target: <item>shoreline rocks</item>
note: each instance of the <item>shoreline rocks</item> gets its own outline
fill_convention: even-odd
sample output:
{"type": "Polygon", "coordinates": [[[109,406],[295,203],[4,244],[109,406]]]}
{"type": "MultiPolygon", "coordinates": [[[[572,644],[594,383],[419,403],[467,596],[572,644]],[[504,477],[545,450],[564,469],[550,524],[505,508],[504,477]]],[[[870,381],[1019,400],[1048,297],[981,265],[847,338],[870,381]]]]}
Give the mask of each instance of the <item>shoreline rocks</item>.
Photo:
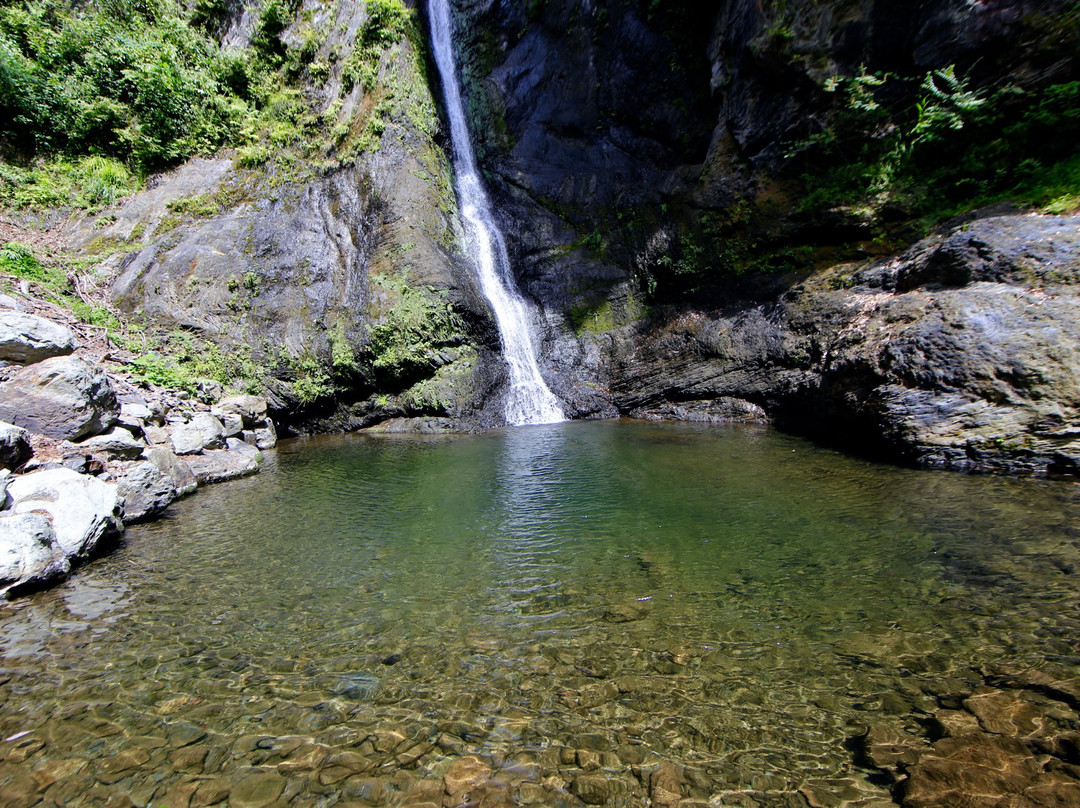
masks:
{"type": "Polygon", "coordinates": [[[153,388],[140,391],[119,375],[78,355],[57,355],[77,349],[70,331],[41,317],[8,311],[0,313],[0,364],[8,364],[0,390],[0,597],[10,598],[53,584],[99,552],[104,540],[122,534],[124,525],[153,519],[178,498],[194,492],[199,485],[231,479],[259,471],[263,450],[276,445],[276,431],[264,399],[249,395],[222,398],[213,409],[180,393],[153,388]],[[24,358],[24,366],[10,368],[24,358]]]}

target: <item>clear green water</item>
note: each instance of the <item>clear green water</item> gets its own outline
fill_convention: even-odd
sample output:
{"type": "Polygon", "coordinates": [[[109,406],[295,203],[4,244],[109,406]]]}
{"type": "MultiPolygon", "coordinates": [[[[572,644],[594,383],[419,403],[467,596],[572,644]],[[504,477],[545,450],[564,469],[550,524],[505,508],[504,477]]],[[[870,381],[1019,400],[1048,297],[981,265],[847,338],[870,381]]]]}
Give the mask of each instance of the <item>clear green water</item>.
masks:
{"type": "Polygon", "coordinates": [[[481,435],[427,438],[344,436],[284,442],[259,476],[207,489],[173,507],[167,520],[129,530],[120,548],[57,589],[22,600],[0,615],[0,739],[27,733],[0,745],[0,804],[136,805],[414,805],[452,801],[437,789],[454,760],[474,754],[493,770],[485,804],[583,805],[581,798],[613,805],[649,805],[648,772],[666,761],[685,767],[684,796],[723,805],[805,806],[798,790],[810,786],[837,805],[888,805],[888,791],[856,766],[845,743],[874,721],[914,730],[942,693],[970,691],[988,665],[1077,666],[1080,493],[1076,485],[903,470],[861,462],[761,428],[595,422],[523,428],[481,435]]]}

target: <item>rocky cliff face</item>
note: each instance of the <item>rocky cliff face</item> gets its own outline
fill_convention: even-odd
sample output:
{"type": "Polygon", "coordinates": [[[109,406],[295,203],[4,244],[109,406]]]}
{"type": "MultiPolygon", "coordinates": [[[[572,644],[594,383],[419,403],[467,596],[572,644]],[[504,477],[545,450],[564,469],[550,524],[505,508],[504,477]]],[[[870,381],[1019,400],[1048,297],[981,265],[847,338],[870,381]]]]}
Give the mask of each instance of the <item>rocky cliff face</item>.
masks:
{"type": "Polygon", "coordinates": [[[683,418],[767,418],[803,432],[917,463],[979,470],[1074,471],[1079,454],[1071,432],[1079,373],[1071,343],[1078,330],[1071,306],[1076,219],[1014,217],[983,220],[920,243],[900,257],[883,258],[898,239],[871,241],[885,220],[903,211],[799,208],[788,154],[796,143],[826,129],[837,112],[829,82],[850,75],[909,77],[895,92],[915,93],[930,70],[950,68],[984,88],[1010,81],[1019,87],[1075,75],[1075,58],[1053,41],[1055,3],[755,3],[732,0],[708,9],[672,11],[641,3],[540,2],[524,5],[469,0],[460,4],[462,40],[477,139],[510,234],[522,284],[551,314],[550,367],[562,380],[593,376],[603,400],[627,414],[683,418]],[[759,241],[772,251],[766,272],[746,260],[759,241]],[[776,260],[782,252],[816,251],[812,262],[776,260]],[[864,259],[829,267],[831,254],[864,259]]]}
{"type": "Polygon", "coordinates": [[[613,393],[621,410],[640,416],[716,420],[769,415],[787,427],[856,449],[923,465],[967,470],[1080,474],[1080,439],[1076,426],[1080,411],[1080,319],[1077,315],[1077,282],[1080,278],[1080,217],[1008,216],[978,221],[922,242],[898,258],[837,266],[793,287],[774,302],[733,305],[720,310],[670,312],[630,339],[615,344],[613,393]]]}
{"type": "MultiPolygon", "coordinates": [[[[641,2],[457,2],[458,39],[474,138],[509,241],[518,284],[546,313],[540,356],[545,374],[571,415],[770,419],[794,429],[923,464],[1042,473],[1075,469],[1076,364],[1071,353],[1075,218],[1007,217],[974,222],[901,252],[921,235],[898,196],[868,205],[806,205],[805,144],[833,136],[859,95],[837,93],[838,82],[900,77],[878,92],[883,102],[913,105],[929,71],[952,69],[979,92],[1006,84],[1024,90],[1076,77],[1075,29],[1060,3],[760,3],[736,0],[691,10],[641,2]]],[[[430,66],[424,60],[422,7],[411,34],[383,47],[364,82],[347,78],[373,8],[335,1],[307,4],[281,39],[299,44],[309,23],[327,34],[312,47],[303,97],[336,134],[320,147],[254,165],[242,154],[190,162],[110,213],[72,226],[73,236],[89,250],[111,252],[114,299],[126,311],[228,346],[256,366],[279,419],[297,429],[350,429],[400,417],[422,417],[421,428],[497,423],[502,366],[491,318],[466,269],[430,66]]],[[[223,23],[222,39],[230,47],[246,46],[256,12],[247,9],[223,23]]],[[[894,136],[885,124],[870,139],[894,136]]]]}
{"type": "MultiPolygon", "coordinates": [[[[300,430],[353,428],[399,416],[449,417],[475,423],[499,379],[498,340],[460,254],[460,230],[447,159],[436,140],[441,130],[426,77],[422,39],[414,21],[406,35],[364,57],[371,74],[362,81],[350,80],[372,12],[365,3],[311,3],[282,34],[284,45],[300,47],[306,29],[324,34],[305,56],[313,66],[302,96],[319,119],[301,119],[308,141],[286,145],[254,165],[242,153],[192,161],[154,180],[149,188],[108,213],[80,221],[71,227],[71,237],[87,251],[110,255],[103,267],[115,275],[111,295],[120,309],[159,328],[179,330],[220,345],[243,358],[269,392],[274,411],[287,425],[300,430]],[[311,126],[331,131],[324,144],[311,126]]],[[[221,35],[226,46],[243,49],[251,38],[257,8],[233,15],[221,35]]]]}

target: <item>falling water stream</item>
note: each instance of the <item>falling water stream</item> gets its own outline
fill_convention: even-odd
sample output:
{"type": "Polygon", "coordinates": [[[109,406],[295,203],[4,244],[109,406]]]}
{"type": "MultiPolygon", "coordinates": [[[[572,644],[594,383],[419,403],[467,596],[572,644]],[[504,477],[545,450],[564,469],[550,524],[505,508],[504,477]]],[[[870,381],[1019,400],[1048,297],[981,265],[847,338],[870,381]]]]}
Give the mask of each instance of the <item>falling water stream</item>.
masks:
{"type": "Polygon", "coordinates": [[[465,227],[468,253],[476,269],[482,290],[494,312],[510,374],[510,383],[505,408],[506,421],[513,425],[553,423],[566,420],[557,400],[545,383],[539,370],[530,326],[532,319],[528,306],[514,287],[505,240],[495,221],[490,201],[480,176],[466,123],[452,45],[452,24],[447,0],[433,0],[430,5],[432,48],[444,91],[446,113],[450,122],[457,195],[465,227]]]}

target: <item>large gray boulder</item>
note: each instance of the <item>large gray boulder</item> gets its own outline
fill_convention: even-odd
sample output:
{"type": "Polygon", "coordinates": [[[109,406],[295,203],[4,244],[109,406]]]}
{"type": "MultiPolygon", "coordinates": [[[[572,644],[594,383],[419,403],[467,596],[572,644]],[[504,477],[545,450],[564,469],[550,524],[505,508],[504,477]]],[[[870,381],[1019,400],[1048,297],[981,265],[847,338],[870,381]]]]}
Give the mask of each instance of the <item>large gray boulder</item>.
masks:
{"type": "Polygon", "coordinates": [[[159,513],[178,497],[177,487],[169,476],[150,461],[146,460],[126,466],[116,477],[120,493],[124,501],[124,522],[129,523],[142,521],[159,513]]]}
{"type": "Polygon", "coordinates": [[[32,449],[27,431],[22,428],[6,422],[0,422],[0,468],[15,469],[32,456],[32,449]]]}
{"type": "Polygon", "coordinates": [[[176,490],[179,497],[195,492],[198,481],[189,464],[164,446],[153,446],[147,448],[143,454],[146,460],[169,478],[176,490]]]}
{"type": "Polygon", "coordinates": [[[116,421],[119,411],[115,393],[105,372],[74,356],[50,358],[19,370],[6,382],[0,385],[0,419],[52,438],[74,440],[105,431],[116,421]]]}
{"type": "Polygon", "coordinates": [[[16,311],[0,309],[0,359],[27,364],[37,362],[47,358],[71,354],[75,346],[73,334],[68,328],[41,317],[16,311]]]}
{"type": "Polygon", "coordinates": [[[15,514],[6,512],[0,515],[0,596],[11,596],[23,590],[44,584],[67,573],[70,569],[70,561],[57,542],[52,524],[46,516],[38,513],[27,513],[15,514]]]}
{"type": "Polygon", "coordinates": [[[219,449],[225,447],[225,432],[222,422],[212,414],[203,412],[193,414],[190,424],[200,431],[204,449],[219,449]]]}
{"type": "Polygon", "coordinates": [[[256,473],[261,466],[263,459],[261,452],[237,439],[229,438],[230,449],[224,450],[208,450],[202,454],[189,457],[188,461],[200,484],[216,483],[256,473]]]}
{"type": "Polygon", "coordinates": [[[103,537],[122,530],[122,502],[116,485],[64,468],[54,468],[19,476],[8,485],[8,494],[12,501],[10,512],[15,514],[32,513],[46,514],[51,521],[57,544],[66,556],[82,558],[89,556],[103,537]]]}

